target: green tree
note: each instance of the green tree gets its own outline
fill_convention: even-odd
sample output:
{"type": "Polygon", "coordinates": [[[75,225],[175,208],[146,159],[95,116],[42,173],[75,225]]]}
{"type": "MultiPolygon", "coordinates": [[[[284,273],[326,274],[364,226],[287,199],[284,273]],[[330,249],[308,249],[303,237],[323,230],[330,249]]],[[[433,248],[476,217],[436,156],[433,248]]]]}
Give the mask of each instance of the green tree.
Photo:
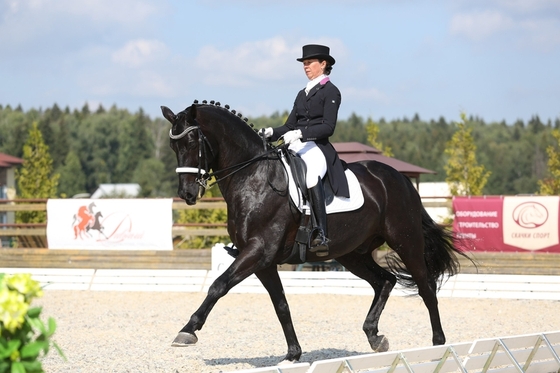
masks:
{"type": "Polygon", "coordinates": [[[86,192],[86,177],[84,173],[78,156],[74,151],[70,151],[66,157],[64,165],[59,170],[60,176],[58,188],[58,194],[71,197],[77,194],[86,192]]]}
{"type": "Polygon", "coordinates": [[[368,136],[368,142],[372,144],[376,148],[382,152],[382,154],[388,157],[392,157],[393,153],[391,147],[382,144],[378,139],[379,134],[380,130],[379,126],[369,117],[366,123],[366,128],[368,136]]]}
{"type": "Polygon", "coordinates": [[[165,179],[164,175],[166,174],[165,165],[161,161],[154,158],[148,158],[140,161],[133,174],[132,181],[137,183],[141,186],[140,197],[162,197],[171,194],[176,186],[175,182],[173,185],[165,179]]]}
{"type": "Polygon", "coordinates": [[[367,139],[367,133],[364,124],[363,118],[359,116],[354,113],[353,112],[347,120],[338,119],[335,131],[333,135],[330,139],[331,142],[355,142],[366,143],[367,139]]]}
{"type": "Polygon", "coordinates": [[[465,113],[461,113],[461,122],[457,123],[458,129],[447,144],[445,151],[449,158],[445,167],[447,177],[446,181],[450,186],[450,191],[452,195],[481,195],[490,174],[483,165],[479,165],[476,159],[476,146],[472,134],[472,129],[468,127],[465,113]]]}
{"type": "Polygon", "coordinates": [[[548,169],[548,173],[550,176],[543,179],[539,181],[540,190],[540,194],[545,195],[560,195],[560,129],[554,129],[551,133],[555,140],[555,144],[547,147],[548,163],[547,161],[548,169]]]}
{"type": "Polygon", "coordinates": [[[0,148],[2,152],[18,157],[22,157],[22,149],[28,134],[30,126],[28,115],[26,115],[20,111],[16,110],[12,110],[10,106],[7,106],[2,112],[0,116],[0,148]]]}
{"type": "MultiPolygon", "coordinates": [[[[51,198],[56,196],[59,174],[53,174],[52,159],[49,153],[48,146],[44,143],[42,135],[36,122],[34,122],[29,132],[28,138],[23,147],[23,164],[20,170],[16,170],[16,178],[19,197],[31,199],[44,198],[51,198]]],[[[22,223],[42,223],[46,221],[46,212],[42,211],[23,211],[16,214],[16,221],[22,223]]]]}
{"type": "Polygon", "coordinates": [[[154,141],[148,130],[148,119],[140,108],[138,115],[137,113],[134,117],[129,115],[121,120],[119,124],[118,151],[118,159],[111,179],[115,182],[129,182],[132,178],[135,170],[141,161],[154,156],[154,141]]]}

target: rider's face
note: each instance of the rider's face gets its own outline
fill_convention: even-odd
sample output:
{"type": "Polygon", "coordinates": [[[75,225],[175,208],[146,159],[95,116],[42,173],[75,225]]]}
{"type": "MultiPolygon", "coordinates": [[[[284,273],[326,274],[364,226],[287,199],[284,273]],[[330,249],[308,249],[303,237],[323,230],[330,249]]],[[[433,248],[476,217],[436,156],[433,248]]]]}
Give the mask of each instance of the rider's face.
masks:
{"type": "Polygon", "coordinates": [[[311,80],[323,74],[324,69],[326,66],[326,61],[319,62],[319,60],[317,59],[307,59],[302,62],[304,63],[303,64],[304,70],[309,80],[311,80]]]}

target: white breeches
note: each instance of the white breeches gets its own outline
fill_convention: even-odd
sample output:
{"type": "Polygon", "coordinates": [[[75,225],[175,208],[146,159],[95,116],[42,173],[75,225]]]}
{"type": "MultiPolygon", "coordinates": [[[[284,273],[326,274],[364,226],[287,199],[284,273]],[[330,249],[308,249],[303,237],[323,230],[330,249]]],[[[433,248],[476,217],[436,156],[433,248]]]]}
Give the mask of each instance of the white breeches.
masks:
{"type": "Polygon", "coordinates": [[[327,164],[323,153],[314,141],[301,142],[299,139],[293,143],[289,145],[289,149],[297,153],[304,161],[307,167],[306,180],[307,188],[311,188],[317,185],[319,178],[323,178],[327,171],[327,164]]]}

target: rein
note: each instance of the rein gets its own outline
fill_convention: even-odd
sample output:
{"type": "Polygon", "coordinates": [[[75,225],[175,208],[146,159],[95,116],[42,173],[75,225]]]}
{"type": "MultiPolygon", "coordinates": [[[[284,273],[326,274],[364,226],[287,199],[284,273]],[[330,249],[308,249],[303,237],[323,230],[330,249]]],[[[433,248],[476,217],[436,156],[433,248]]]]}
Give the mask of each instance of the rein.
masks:
{"type": "Polygon", "coordinates": [[[274,148],[266,151],[266,152],[246,161],[233,165],[217,171],[211,173],[207,173],[204,177],[206,180],[222,172],[230,170],[235,169],[235,170],[224,176],[220,178],[216,178],[216,181],[206,187],[206,189],[225,179],[229,177],[248,166],[262,159],[266,159],[268,155],[277,151],[278,150],[274,148]]]}

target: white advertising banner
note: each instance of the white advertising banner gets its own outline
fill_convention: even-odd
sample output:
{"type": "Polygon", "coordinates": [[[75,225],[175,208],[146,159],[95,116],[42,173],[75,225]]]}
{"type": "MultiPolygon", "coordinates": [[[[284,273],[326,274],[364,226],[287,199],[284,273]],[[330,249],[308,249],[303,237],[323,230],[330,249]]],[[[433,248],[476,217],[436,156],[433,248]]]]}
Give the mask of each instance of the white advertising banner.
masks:
{"type": "Polygon", "coordinates": [[[47,240],[49,249],[129,250],[173,250],[172,233],[172,199],[49,199],[47,203],[47,240]]]}
{"type": "Polygon", "coordinates": [[[556,196],[516,196],[514,197],[505,197],[503,204],[503,236],[505,244],[531,251],[539,250],[559,245],[559,205],[560,197],[556,196]]]}

